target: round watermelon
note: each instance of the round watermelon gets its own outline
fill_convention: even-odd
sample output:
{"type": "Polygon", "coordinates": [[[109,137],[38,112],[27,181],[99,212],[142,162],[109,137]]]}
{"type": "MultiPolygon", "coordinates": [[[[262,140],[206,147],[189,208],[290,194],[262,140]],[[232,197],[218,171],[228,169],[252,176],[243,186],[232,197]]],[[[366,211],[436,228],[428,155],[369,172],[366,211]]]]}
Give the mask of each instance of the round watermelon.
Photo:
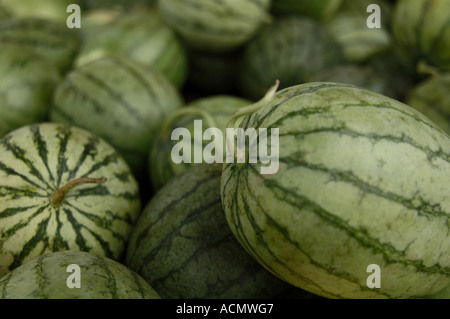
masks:
{"type": "Polygon", "coordinates": [[[73,3],[76,3],[76,1],[70,0],[41,0],[37,1],[33,0],[2,0],[1,3],[4,7],[16,17],[25,18],[41,18],[60,22],[65,23],[67,18],[70,14],[66,12],[68,6],[73,3]]]}
{"type": "MultiPolygon", "coordinates": [[[[126,265],[135,271],[154,287],[163,298],[178,299],[249,299],[274,298],[285,293],[292,292],[292,286],[280,280],[261,266],[241,247],[228,226],[222,208],[220,196],[220,179],[223,165],[217,164],[202,164],[193,167],[171,181],[151,200],[138,220],[131,236],[127,250],[126,265]]],[[[304,291],[303,296],[310,295],[304,291]]]]}
{"type": "Polygon", "coordinates": [[[21,48],[14,45],[7,45],[3,44],[1,48],[0,53],[0,137],[15,129],[25,125],[47,120],[51,102],[52,95],[54,90],[61,80],[58,68],[51,62],[32,51],[26,51],[21,48]]]}
{"type": "Polygon", "coordinates": [[[47,254],[32,260],[9,273],[0,279],[0,299],[160,299],[158,293],[141,277],[122,264],[108,258],[80,251],[62,251],[47,254]],[[74,277],[79,275],[79,283],[74,277]]]}
{"type": "Polygon", "coordinates": [[[198,99],[193,101],[184,108],[179,110],[171,117],[167,119],[164,126],[158,133],[151,147],[148,163],[150,177],[153,186],[155,190],[159,189],[171,179],[184,171],[189,167],[195,164],[195,154],[202,154],[202,162],[215,160],[205,156],[203,151],[206,146],[212,142],[209,140],[203,140],[199,141],[195,140],[196,131],[194,125],[196,120],[202,121],[200,134],[202,139],[204,131],[210,128],[218,128],[222,134],[224,140],[218,141],[222,146],[223,159],[225,155],[225,132],[228,122],[231,118],[234,112],[252,103],[247,100],[239,97],[226,95],[216,95],[198,99]],[[191,153],[191,163],[175,163],[172,157],[172,151],[180,142],[183,149],[189,149],[191,153]],[[190,140],[172,140],[172,132],[178,128],[185,128],[189,130],[190,134],[190,140]]]}
{"type": "Polygon", "coordinates": [[[405,62],[414,72],[420,64],[425,64],[430,68],[435,68],[442,71],[450,71],[450,22],[449,24],[450,1],[446,0],[399,0],[396,4],[393,16],[393,33],[396,45],[401,56],[405,62]]]}
{"type": "Polygon", "coordinates": [[[270,4],[270,0],[228,0],[222,1],[200,0],[184,1],[186,0],[158,0],[158,7],[165,20],[182,38],[188,46],[202,52],[229,52],[239,47],[244,44],[256,34],[262,26],[270,21],[269,10],[270,4]]]}
{"type": "Polygon", "coordinates": [[[432,120],[450,135],[450,97],[449,93],[450,89],[450,73],[423,81],[412,90],[407,98],[407,104],[415,108],[424,114],[432,120]]]}
{"type": "Polygon", "coordinates": [[[129,57],[137,61],[152,67],[162,73],[178,87],[183,85],[187,76],[187,54],[179,39],[171,29],[166,25],[155,11],[147,10],[125,12],[119,15],[114,19],[86,36],[87,37],[78,56],[75,63],[78,67],[100,58],[111,55],[121,55],[129,57]]]}
{"type": "Polygon", "coordinates": [[[86,251],[116,259],[121,258],[132,227],[140,211],[140,198],[139,187],[131,172],[129,167],[119,154],[105,141],[85,130],[53,123],[43,123],[20,128],[8,134],[0,140],[0,276],[34,258],[50,252],[64,250],[77,250],[86,251]]]}
{"type": "Polygon", "coordinates": [[[279,168],[273,175],[261,175],[262,163],[228,163],[224,165],[221,186],[222,201],[228,223],[236,237],[249,253],[265,267],[284,280],[300,288],[328,298],[420,298],[436,293],[450,283],[450,195],[448,191],[450,176],[450,140],[447,134],[426,117],[412,108],[395,100],[373,92],[345,84],[321,82],[295,86],[278,92],[270,102],[242,120],[241,128],[256,128],[279,129],[279,168]],[[371,265],[379,265],[380,287],[372,287],[373,279],[368,271],[371,265]]]}
{"type": "Polygon", "coordinates": [[[332,67],[342,61],[342,52],[336,41],[325,29],[322,25],[313,20],[299,16],[290,16],[277,19],[272,25],[259,33],[245,48],[241,61],[239,87],[242,95],[252,100],[259,100],[275,81],[279,80],[282,88],[288,87],[310,81],[311,76],[321,70],[332,67]]]}
{"type": "Polygon", "coordinates": [[[127,161],[133,170],[138,175],[145,170],[150,145],[160,126],[166,118],[182,106],[182,98],[172,83],[161,73],[129,58],[105,57],[82,66],[71,71],[56,90],[50,116],[52,121],[76,126],[86,129],[103,138],[119,151],[127,161]]]}
{"type": "Polygon", "coordinates": [[[19,50],[28,51],[32,51],[48,59],[52,62],[57,65],[59,70],[63,73],[67,72],[72,66],[74,60],[78,52],[80,44],[80,38],[76,29],[68,29],[66,25],[55,21],[39,18],[11,18],[0,22],[0,46],[2,47],[8,44],[13,44],[19,47],[19,50]]]}

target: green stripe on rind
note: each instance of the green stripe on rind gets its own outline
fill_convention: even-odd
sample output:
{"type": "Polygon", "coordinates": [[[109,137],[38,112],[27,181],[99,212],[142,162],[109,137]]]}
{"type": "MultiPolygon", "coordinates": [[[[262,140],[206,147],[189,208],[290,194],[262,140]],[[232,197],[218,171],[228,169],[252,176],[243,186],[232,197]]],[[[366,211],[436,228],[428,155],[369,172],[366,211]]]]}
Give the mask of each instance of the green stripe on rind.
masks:
{"type": "Polygon", "coordinates": [[[107,143],[87,132],[74,127],[69,128],[58,124],[47,123],[23,128],[8,135],[6,144],[0,144],[0,233],[0,271],[2,275],[19,265],[41,254],[62,249],[87,250],[116,259],[121,257],[132,226],[140,210],[140,199],[138,185],[127,164],[107,143]],[[81,185],[69,192],[62,206],[58,210],[49,205],[52,194],[61,186],[80,177],[104,178],[108,180],[100,185],[81,185]],[[37,176],[43,177],[38,182],[37,176]],[[49,224],[42,224],[45,219],[49,224]]]}
{"type": "MultiPolygon", "coordinates": [[[[445,188],[439,180],[446,180],[450,168],[449,161],[450,147],[447,136],[426,118],[404,105],[387,98],[355,88],[330,83],[304,85],[279,92],[271,104],[243,120],[243,127],[280,127],[280,170],[276,175],[264,176],[259,175],[259,165],[247,164],[240,167],[225,163],[222,184],[223,204],[230,224],[235,234],[250,253],[264,265],[279,275],[309,290],[331,298],[352,296],[381,297],[420,297],[437,288],[448,279],[450,265],[445,263],[448,241],[450,206],[445,188]],[[422,181],[422,190],[386,187],[394,177],[378,175],[380,179],[386,179],[386,183],[377,183],[375,171],[372,176],[365,173],[373,160],[355,162],[346,166],[341,155],[355,148],[354,158],[363,155],[357,150],[364,145],[372,145],[373,156],[384,159],[386,169],[397,161],[394,154],[404,150],[408,155],[410,163],[419,171],[412,171],[410,185],[420,185],[417,181],[428,172],[435,182],[422,181]],[[405,289],[394,284],[385,290],[369,291],[363,281],[367,276],[363,267],[359,273],[345,264],[349,262],[339,252],[348,245],[353,251],[354,259],[361,258],[361,263],[381,263],[385,280],[396,281],[397,276],[410,276],[423,284],[405,289]],[[362,114],[371,115],[367,120],[378,123],[377,117],[393,120],[391,125],[378,128],[372,124],[359,125],[360,133],[349,130],[356,128],[354,118],[365,121],[362,114]],[[351,213],[352,207],[368,214],[381,214],[373,225],[359,220],[351,213]],[[337,252],[326,251],[327,236],[335,236],[335,241],[344,240],[337,252]],[[401,230],[398,220],[421,219],[413,227],[418,231],[401,230]],[[429,240],[437,251],[420,249],[427,241],[425,227],[433,228],[433,236],[429,240]],[[373,152],[374,145],[394,146],[385,153],[373,152]],[[342,264],[340,269],[324,257],[334,255],[342,264]],[[324,234],[322,239],[308,228],[313,219],[316,231],[324,234]],[[327,155],[346,141],[352,145],[327,155]],[[292,216],[296,215],[304,222],[296,226],[292,216]],[[285,262],[288,254],[291,260],[304,260],[298,264],[285,262]],[[300,231],[312,237],[301,239],[300,231]],[[368,205],[377,202],[376,212],[368,205]],[[313,239],[317,240],[315,249],[310,246],[313,239]],[[314,254],[316,250],[325,249],[321,255],[314,254]],[[388,222],[389,217],[394,218],[400,213],[399,218],[388,222]],[[395,240],[396,233],[404,234],[395,240]],[[335,282],[327,287],[327,280],[335,282]],[[371,227],[382,227],[375,232],[371,227]],[[321,193],[315,193],[314,189],[321,189],[321,193]],[[325,104],[319,101],[334,101],[325,104]],[[321,145],[322,141],[330,141],[321,145]]],[[[405,169],[403,164],[396,170],[400,172],[405,169]]],[[[334,247],[337,243],[331,242],[328,247],[334,247]]]]}

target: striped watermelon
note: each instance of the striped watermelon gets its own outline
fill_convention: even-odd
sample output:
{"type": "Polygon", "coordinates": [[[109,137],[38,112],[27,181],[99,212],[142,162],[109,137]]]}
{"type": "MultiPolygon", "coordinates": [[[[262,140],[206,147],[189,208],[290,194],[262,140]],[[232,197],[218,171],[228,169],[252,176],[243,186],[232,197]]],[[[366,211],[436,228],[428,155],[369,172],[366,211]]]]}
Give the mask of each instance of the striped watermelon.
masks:
{"type": "Polygon", "coordinates": [[[54,90],[61,80],[59,71],[53,63],[31,51],[25,51],[13,45],[2,45],[0,52],[0,137],[11,131],[24,125],[47,120],[52,95],[54,90]]]}
{"type": "MultiPolygon", "coordinates": [[[[166,120],[164,127],[159,131],[155,140],[151,147],[148,166],[151,180],[154,189],[159,189],[171,179],[175,176],[178,175],[194,164],[194,154],[197,153],[203,154],[203,148],[212,141],[203,141],[203,143],[196,143],[194,139],[195,134],[194,125],[194,120],[202,120],[203,131],[213,127],[218,128],[224,136],[226,127],[234,112],[252,103],[247,100],[239,97],[226,95],[216,95],[195,100],[166,120]],[[170,136],[175,128],[186,128],[190,131],[191,137],[191,141],[184,142],[182,147],[187,147],[191,149],[192,163],[183,163],[177,164],[171,158],[171,153],[174,146],[180,142],[178,140],[172,141],[170,136]]],[[[223,149],[225,153],[225,144],[223,144],[223,149]]],[[[202,136],[204,132],[199,132],[202,136]]]]}
{"type": "Polygon", "coordinates": [[[270,20],[269,14],[270,0],[226,0],[222,1],[200,0],[184,1],[186,0],[158,0],[158,6],[163,16],[167,22],[184,40],[188,46],[203,52],[222,52],[231,51],[244,44],[257,33],[262,26],[270,20]]]}
{"type": "Polygon", "coordinates": [[[77,3],[77,1],[71,0],[38,0],[40,1],[32,0],[0,0],[1,4],[10,12],[16,17],[25,18],[40,18],[57,21],[65,23],[67,18],[69,15],[66,11],[68,6],[73,3],[77,3]]]}
{"type": "Polygon", "coordinates": [[[346,61],[353,62],[364,62],[374,56],[390,49],[391,45],[391,35],[388,29],[385,27],[378,29],[371,29],[367,27],[367,19],[368,15],[365,11],[357,12],[349,12],[345,11],[338,14],[329,21],[326,25],[328,32],[333,35],[333,36],[342,48],[346,61]]]}
{"type": "Polygon", "coordinates": [[[0,276],[34,258],[50,252],[64,250],[77,250],[86,251],[116,259],[121,258],[132,226],[140,211],[140,197],[138,185],[126,163],[112,147],[101,139],[84,130],[52,123],[45,123],[23,127],[10,133],[0,140],[0,276]]]}
{"type": "Polygon", "coordinates": [[[89,34],[81,49],[76,61],[76,66],[81,66],[92,61],[110,55],[123,55],[134,59],[144,64],[151,66],[162,73],[178,87],[183,85],[187,76],[187,54],[180,41],[171,29],[166,25],[155,11],[145,10],[140,10],[121,14],[115,19],[98,29],[89,34]]]}
{"type": "Polygon", "coordinates": [[[313,0],[315,1],[307,0],[274,0],[272,4],[272,10],[275,14],[280,15],[285,15],[298,14],[306,16],[320,20],[325,20],[331,18],[336,12],[342,4],[343,0],[313,0]]]}
{"type": "Polygon", "coordinates": [[[432,68],[436,68],[442,71],[450,71],[450,1],[446,0],[399,0],[394,9],[392,29],[395,41],[401,55],[411,69],[416,70],[418,64],[424,63],[432,68]]]}
{"type": "Polygon", "coordinates": [[[450,89],[450,73],[438,77],[429,79],[421,83],[411,91],[407,99],[407,103],[421,112],[431,119],[450,135],[450,97],[449,93],[450,89]]]}
{"type": "MultiPolygon", "coordinates": [[[[228,227],[222,208],[220,197],[220,178],[223,165],[215,164],[201,164],[191,168],[167,184],[150,202],[138,220],[131,236],[127,250],[126,265],[138,273],[157,290],[162,298],[203,299],[272,298],[291,291],[291,286],[281,281],[258,264],[239,244],[228,227]]],[[[309,294],[304,292],[304,297],[309,294]]]]}
{"type": "Polygon", "coordinates": [[[264,107],[243,119],[241,128],[279,128],[279,171],[273,175],[260,175],[260,164],[225,164],[222,177],[221,192],[224,209],[230,227],[243,246],[263,265],[281,278],[308,291],[330,298],[408,298],[423,297],[435,293],[450,283],[450,196],[448,185],[450,178],[450,138],[425,116],[406,105],[382,95],[345,84],[329,83],[308,83],[281,91],[264,107]],[[373,264],[379,265],[381,270],[381,288],[367,288],[368,266],[373,264]]]}
{"type": "Polygon", "coordinates": [[[36,18],[12,18],[0,22],[0,46],[7,44],[13,44],[19,46],[21,50],[28,51],[33,51],[47,58],[56,64],[61,72],[65,72],[71,68],[74,60],[79,48],[80,42],[79,35],[75,29],[68,29],[65,22],[63,24],[58,22],[36,18]]]}
{"type": "Polygon", "coordinates": [[[182,99],[178,91],[165,76],[154,70],[128,58],[107,57],[95,61],[71,71],[63,82],[56,90],[50,116],[52,121],[74,125],[88,130],[104,138],[122,154],[136,174],[143,172],[145,168],[150,145],[156,132],[166,117],[182,106],[182,99]]]}
{"type": "Polygon", "coordinates": [[[141,277],[122,264],[108,258],[80,251],[62,251],[47,254],[32,260],[9,273],[0,279],[0,299],[160,299],[158,293],[141,277]],[[67,282],[74,283],[68,277],[76,273],[72,270],[67,271],[70,265],[79,265],[80,283],[80,288],[68,288],[67,282]]]}
{"type": "Polygon", "coordinates": [[[311,76],[319,71],[333,66],[342,61],[341,49],[336,42],[323,26],[313,20],[297,16],[279,18],[269,27],[264,30],[253,40],[246,47],[242,57],[239,83],[241,94],[250,99],[257,100],[262,97],[267,90],[277,79],[281,82],[282,88],[309,82],[311,76]]]}

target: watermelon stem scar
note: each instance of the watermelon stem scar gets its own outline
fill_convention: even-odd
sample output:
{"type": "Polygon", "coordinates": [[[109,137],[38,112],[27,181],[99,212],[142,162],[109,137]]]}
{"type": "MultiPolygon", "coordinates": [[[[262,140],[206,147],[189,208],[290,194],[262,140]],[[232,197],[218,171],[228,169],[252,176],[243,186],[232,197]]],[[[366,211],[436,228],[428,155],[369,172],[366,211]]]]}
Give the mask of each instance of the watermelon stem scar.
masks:
{"type": "MultiPolygon", "coordinates": [[[[274,97],[277,91],[280,84],[280,80],[276,80],[275,85],[271,87],[262,99],[257,102],[246,107],[240,109],[236,111],[228,122],[227,129],[231,128],[235,128],[236,121],[241,117],[247,115],[251,114],[256,111],[268,104],[274,97]]],[[[228,151],[231,152],[233,149],[232,145],[234,137],[233,135],[228,135],[227,133],[226,139],[226,143],[228,151]]],[[[235,157],[236,159],[236,154],[235,157]]]]}
{"type": "Polygon", "coordinates": [[[68,192],[70,191],[75,187],[82,184],[92,183],[99,184],[106,182],[107,178],[91,178],[83,177],[71,181],[53,193],[51,201],[51,205],[54,207],[59,207],[63,202],[68,192]]]}

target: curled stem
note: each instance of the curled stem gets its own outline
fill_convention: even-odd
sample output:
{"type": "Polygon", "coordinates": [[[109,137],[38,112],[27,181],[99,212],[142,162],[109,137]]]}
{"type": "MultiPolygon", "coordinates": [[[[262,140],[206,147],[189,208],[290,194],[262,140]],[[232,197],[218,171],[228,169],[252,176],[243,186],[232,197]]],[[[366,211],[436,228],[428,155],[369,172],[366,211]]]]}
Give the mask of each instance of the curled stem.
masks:
{"type": "Polygon", "coordinates": [[[103,183],[108,179],[104,178],[91,178],[83,177],[71,181],[59,189],[54,192],[51,199],[51,205],[54,207],[59,207],[63,202],[68,192],[69,192],[75,187],[79,185],[84,184],[92,183],[99,184],[103,183]]]}

